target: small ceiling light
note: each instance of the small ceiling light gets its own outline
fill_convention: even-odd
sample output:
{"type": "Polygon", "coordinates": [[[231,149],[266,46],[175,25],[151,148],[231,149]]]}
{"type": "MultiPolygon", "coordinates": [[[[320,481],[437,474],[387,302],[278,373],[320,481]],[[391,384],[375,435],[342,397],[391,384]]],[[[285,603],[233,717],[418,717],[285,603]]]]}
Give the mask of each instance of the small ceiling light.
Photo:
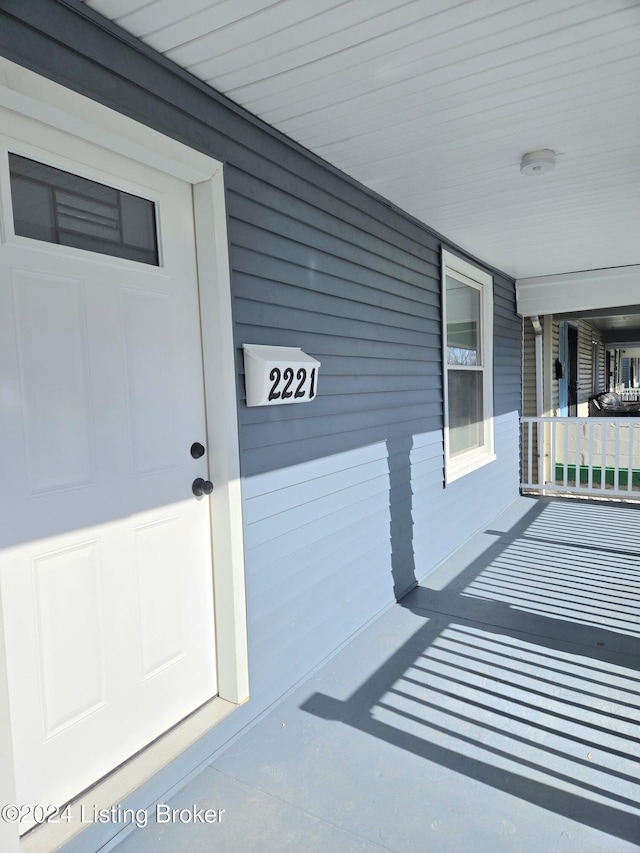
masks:
{"type": "Polygon", "coordinates": [[[521,174],[528,175],[540,175],[549,172],[555,168],[555,152],[550,149],[541,149],[536,151],[525,154],[522,158],[520,169],[521,174]]]}

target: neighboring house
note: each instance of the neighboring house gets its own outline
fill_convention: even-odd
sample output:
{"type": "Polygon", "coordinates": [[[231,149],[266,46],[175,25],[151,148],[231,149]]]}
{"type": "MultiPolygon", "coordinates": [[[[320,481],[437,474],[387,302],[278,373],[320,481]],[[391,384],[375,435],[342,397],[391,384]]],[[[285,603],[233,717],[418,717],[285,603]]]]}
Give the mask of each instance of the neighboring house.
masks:
{"type": "Polygon", "coordinates": [[[616,425],[596,416],[596,408],[589,400],[604,391],[620,391],[629,402],[635,400],[634,378],[637,374],[636,340],[640,339],[640,327],[636,314],[624,315],[593,308],[585,318],[570,312],[525,318],[523,325],[523,383],[522,416],[529,419],[546,418],[558,419],[557,423],[550,421],[531,422],[522,434],[523,483],[526,487],[548,485],[547,491],[554,492],[554,486],[565,486],[559,491],[591,491],[591,487],[614,489],[629,497],[628,490],[636,492],[640,482],[640,429],[627,419],[616,425]],[[594,416],[591,421],[571,422],[577,418],[585,419],[594,416]],[[624,322],[624,331],[618,326],[624,322]]]}
{"type": "Polygon", "coordinates": [[[605,347],[603,331],[595,325],[584,319],[565,320],[561,317],[549,315],[540,319],[542,343],[543,412],[537,413],[536,408],[536,384],[535,333],[533,324],[528,320],[523,323],[523,416],[533,416],[539,414],[559,417],[588,416],[588,399],[607,388],[605,347]]]}
{"type": "MultiPolygon", "coordinates": [[[[3,242],[0,248],[0,465],[3,475],[0,665],[0,802],[146,806],[194,771],[518,496],[523,329],[514,280],[440,236],[130,38],[98,26],[71,4],[0,2],[0,186],[3,242]],[[299,385],[304,402],[290,405],[247,406],[243,353],[243,344],[297,348],[320,363],[313,391],[299,385]],[[80,792],[102,779],[84,800],[80,792]]],[[[578,406],[593,392],[594,358],[598,383],[605,382],[602,341],[586,322],[578,324],[578,406]]],[[[74,836],[76,820],[36,829],[48,850],[74,836]]],[[[545,376],[559,356],[558,318],[547,317],[545,376]]],[[[0,823],[0,849],[19,850],[16,824],[0,823]]],[[[105,844],[118,826],[94,821],[86,831],[105,844]]],[[[286,376],[270,371],[272,396],[287,392],[286,376]]],[[[557,380],[545,388],[551,410],[560,406],[557,380]]],[[[530,365],[531,323],[524,321],[525,365],[530,365]]],[[[23,829],[40,821],[32,812],[23,829]]]]}

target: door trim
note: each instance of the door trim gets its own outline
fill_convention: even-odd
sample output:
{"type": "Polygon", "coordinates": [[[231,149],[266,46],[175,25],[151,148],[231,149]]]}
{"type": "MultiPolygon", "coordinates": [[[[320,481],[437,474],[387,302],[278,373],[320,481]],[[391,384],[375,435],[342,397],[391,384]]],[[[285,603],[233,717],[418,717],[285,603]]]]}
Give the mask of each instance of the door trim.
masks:
{"type": "MultiPolygon", "coordinates": [[[[244,554],[237,413],[237,401],[223,167],[218,161],[18,65],[0,57],[0,107],[36,120],[46,127],[58,129],[193,184],[193,190],[204,365],[204,384],[211,477],[215,488],[210,500],[219,695],[93,788],[86,813],[100,800],[104,808],[120,802],[193,744],[236,707],[249,699],[244,554]]],[[[17,825],[0,821],[0,848],[8,853],[45,853],[69,841],[87,826],[75,820],[40,826],[20,841],[17,825]]],[[[11,752],[10,722],[2,614],[0,610],[0,804],[15,803],[15,781],[11,752]]],[[[78,811],[84,798],[74,801],[78,811]]]]}

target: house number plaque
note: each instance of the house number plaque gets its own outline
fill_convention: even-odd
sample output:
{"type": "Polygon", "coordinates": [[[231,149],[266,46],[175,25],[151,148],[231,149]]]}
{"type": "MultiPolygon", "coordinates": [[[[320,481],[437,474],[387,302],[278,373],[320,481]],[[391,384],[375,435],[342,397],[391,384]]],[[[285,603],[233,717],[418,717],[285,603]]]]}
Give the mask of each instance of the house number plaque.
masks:
{"type": "Polygon", "coordinates": [[[301,348],[243,344],[247,406],[277,405],[308,402],[314,399],[317,393],[317,384],[320,362],[303,352],[301,348]]]}

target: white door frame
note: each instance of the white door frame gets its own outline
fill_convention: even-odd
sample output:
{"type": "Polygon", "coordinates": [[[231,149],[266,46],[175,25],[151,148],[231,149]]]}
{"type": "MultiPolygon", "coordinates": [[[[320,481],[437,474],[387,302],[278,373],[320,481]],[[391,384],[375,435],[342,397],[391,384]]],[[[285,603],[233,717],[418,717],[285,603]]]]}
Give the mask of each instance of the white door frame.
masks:
{"type": "MultiPolygon", "coordinates": [[[[210,499],[219,695],[98,785],[85,804],[85,813],[115,805],[191,745],[238,705],[248,700],[248,671],[243,536],[237,416],[237,402],[224,185],[222,163],[18,65],[0,57],[0,106],[138,161],[192,184],[193,188],[204,363],[204,377],[210,470],[214,491],[210,499]]],[[[81,796],[73,805],[74,820],[41,826],[20,841],[17,825],[0,820],[0,849],[9,853],[53,850],[87,827],[80,823],[81,796]]],[[[11,750],[10,721],[2,613],[0,607],[0,806],[15,802],[15,782],[11,750]]]]}

